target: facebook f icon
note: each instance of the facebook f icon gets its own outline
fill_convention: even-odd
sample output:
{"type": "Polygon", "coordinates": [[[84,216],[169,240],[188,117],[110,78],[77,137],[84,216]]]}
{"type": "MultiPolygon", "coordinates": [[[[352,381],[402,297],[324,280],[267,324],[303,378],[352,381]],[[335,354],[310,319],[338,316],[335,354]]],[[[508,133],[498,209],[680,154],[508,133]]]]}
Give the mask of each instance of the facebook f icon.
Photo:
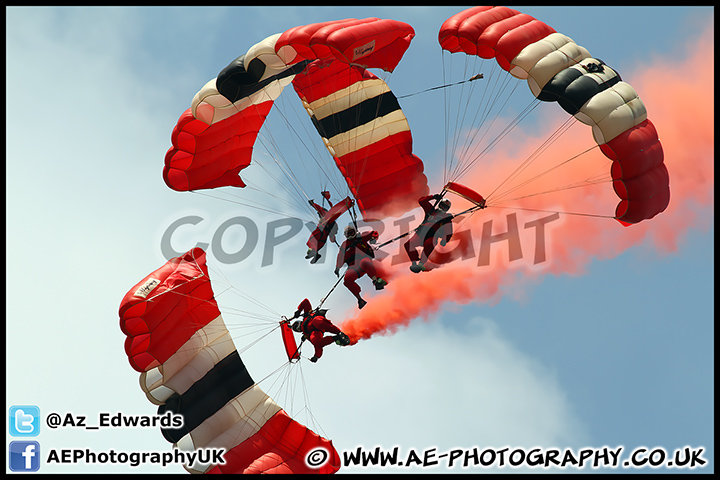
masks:
{"type": "Polygon", "coordinates": [[[31,441],[29,442],[11,442],[9,446],[9,466],[11,471],[18,472],[31,472],[38,471],[40,466],[40,446],[38,442],[31,441]]]}
{"type": "Polygon", "coordinates": [[[13,436],[36,436],[39,434],[40,418],[40,412],[38,406],[25,405],[20,406],[12,406],[9,411],[9,422],[10,434],[13,436]]]}

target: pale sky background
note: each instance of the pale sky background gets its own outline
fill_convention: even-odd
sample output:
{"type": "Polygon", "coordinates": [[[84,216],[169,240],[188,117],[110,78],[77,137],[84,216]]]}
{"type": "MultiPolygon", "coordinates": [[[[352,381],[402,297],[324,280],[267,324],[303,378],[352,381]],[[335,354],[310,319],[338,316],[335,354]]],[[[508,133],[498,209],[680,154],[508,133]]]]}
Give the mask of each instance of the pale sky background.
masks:
{"type": "MultiPolygon", "coordinates": [[[[124,336],[118,326],[118,307],[127,290],[166,261],[160,249],[162,235],[171,223],[189,214],[204,218],[200,224],[184,227],[172,241],[177,251],[186,251],[199,242],[209,243],[220,224],[238,214],[251,218],[260,228],[281,217],[213,197],[171,191],[162,180],[163,157],[170,146],[170,132],[196,92],[236,57],[267,36],[300,25],[336,19],[376,17],[405,21],[415,28],[416,38],[388,83],[399,96],[443,83],[437,33],[443,21],[464,7],[283,7],[213,8],[80,8],[6,7],[7,238],[6,410],[15,405],[38,405],[42,414],[73,412],[96,424],[99,412],[153,415],[156,407],[147,401],[123,350],[124,336]]],[[[593,260],[581,275],[547,275],[491,304],[447,305],[427,321],[419,319],[392,335],[375,337],[342,350],[332,344],[319,364],[301,363],[313,416],[341,455],[358,447],[425,451],[435,447],[440,454],[454,448],[625,448],[623,459],[635,448],[704,448],[705,468],[669,471],[714,473],[714,206],[697,206],[695,222],[679,234],[677,252],[660,252],[648,241],[608,260],[593,260]]],[[[624,75],[631,84],[636,67],[647,59],[679,54],[679,47],[715,20],[713,7],[519,7],[569,36],[624,75]]],[[[281,314],[290,315],[302,298],[320,299],[336,281],[329,264],[310,266],[303,258],[305,233],[278,247],[272,266],[261,267],[262,253],[258,247],[242,264],[221,264],[210,251],[208,257],[217,294],[226,283],[281,314]]],[[[44,456],[52,449],[91,449],[95,451],[170,451],[158,429],[52,430],[43,425],[37,440],[44,456]]],[[[432,106],[414,97],[401,101],[413,131],[416,152],[429,166],[444,141],[432,106]]],[[[181,466],[43,465],[40,473],[184,472],[181,466]]],[[[267,349],[243,354],[255,379],[283,364],[278,335],[267,349]]],[[[341,285],[328,302],[331,319],[338,323],[356,304],[341,285]]],[[[258,309],[243,299],[218,294],[220,308],[258,309]]],[[[404,473],[408,469],[346,467],[339,472],[404,473]]],[[[487,468],[447,469],[442,461],[439,466],[412,471],[483,473],[487,468]]],[[[359,282],[370,299],[376,295],[365,278],[359,282]]],[[[689,102],[703,102],[702,92],[692,92],[689,102]]],[[[650,473],[649,468],[612,470],[650,473]]],[[[431,187],[441,186],[441,180],[431,176],[431,187]]]]}

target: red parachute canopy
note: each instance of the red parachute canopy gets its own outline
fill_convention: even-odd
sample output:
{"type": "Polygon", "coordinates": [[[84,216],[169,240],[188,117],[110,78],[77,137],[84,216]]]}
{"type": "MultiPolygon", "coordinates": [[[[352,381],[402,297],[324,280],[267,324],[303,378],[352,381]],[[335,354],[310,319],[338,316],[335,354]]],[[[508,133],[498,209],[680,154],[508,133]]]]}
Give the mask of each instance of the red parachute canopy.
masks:
{"type": "Polygon", "coordinates": [[[392,72],[404,54],[415,34],[413,28],[405,23],[388,19],[368,18],[363,20],[351,19],[318,23],[292,28],[281,35],[276,44],[276,53],[287,65],[294,64],[303,60],[330,59],[367,68],[379,68],[392,72]]]}
{"type": "Polygon", "coordinates": [[[422,161],[412,153],[412,139],[407,121],[395,97],[384,82],[365,70],[371,67],[393,72],[414,36],[414,30],[406,23],[369,17],[363,20],[350,19],[301,26],[267,38],[252,47],[207,84],[193,99],[192,106],[181,117],[172,134],[172,145],[165,157],[164,180],[170,188],[181,191],[214,188],[224,186],[245,187],[238,173],[250,164],[257,135],[272,107],[286,85],[292,81],[306,108],[350,188],[365,219],[376,219],[386,215],[399,215],[413,208],[416,199],[428,192],[422,161]],[[339,121],[331,131],[327,126],[331,121],[339,121]]]}
{"type": "MultiPolygon", "coordinates": [[[[289,361],[298,360],[300,359],[299,349],[292,329],[288,321],[281,325],[282,337],[287,356],[289,361]]],[[[306,298],[298,305],[298,310],[307,313],[312,309],[310,301],[306,298]]]]}
{"type": "Polygon", "coordinates": [[[312,63],[300,74],[295,77],[293,85],[346,181],[365,220],[378,219],[388,216],[394,216],[414,208],[418,198],[427,194],[429,190],[422,161],[412,153],[412,138],[409,126],[396,98],[384,82],[365,69],[335,61],[318,60],[312,63]]]}
{"type": "Polygon", "coordinates": [[[465,186],[455,182],[449,182],[445,185],[444,190],[451,192],[471,202],[480,207],[484,207],[485,203],[485,199],[477,192],[465,186]]]}
{"type": "Polygon", "coordinates": [[[140,383],[149,400],[159,406],[158,415],[168,412],[184,416],[184,424],[179,428],[161,428],[163,436],[182,450],[205,448],[224,448],[226,464],[193,466],[192,473],[335,473],[340,467],[339,457],[331,442],[290,418],[251,378],[235,347],[215,301],[202,248],[195,248],[181,257],[173,258],[133,287],[125,296],[120,307],[120,327],[127,336],[125,349],[132,367],[141,373],[140,383]]]}
{"type": "Polygon", "coordinates": [[[453,53],[460,52],[489,59],[494,57],[502,68],[517,78],[526,79],[533,94],[542,101],[557,101],[564,110],[592,128],[594,138],[605,155],[613,161],[611,168],[614,189],[621,200],[616,209],[615,218],[625,225],[636,223],[653,217],[666,209],[669,203],[669,176],[663,161],[663,151],[653,124],[647,118],[645,106],[631,86],[621,80],[620,76],[600,60],[591,57],[587,50],[545,24],[528,15],[506,7],[479,6],[468,9],[446,20],[439,31],[439,42],[442,48],[453,53]]]}
{"type": "Polygon", "coordinates": [[[281,333],[283,342],[289,361],[295,361],[300,360],[300,355],[298,346],[296,341],[294,335],[293,331],[291,327],[288,323],[281,323],[281,333]]]}

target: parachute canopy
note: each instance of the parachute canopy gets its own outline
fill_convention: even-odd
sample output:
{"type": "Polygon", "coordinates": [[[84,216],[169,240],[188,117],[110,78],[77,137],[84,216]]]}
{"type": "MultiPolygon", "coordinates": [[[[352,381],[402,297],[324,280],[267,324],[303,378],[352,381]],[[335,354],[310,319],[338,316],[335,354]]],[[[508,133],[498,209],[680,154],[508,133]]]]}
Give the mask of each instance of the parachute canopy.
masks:
{"type": "Polygon", "coordinates": [[[281,333],[284,346],[288,357],[288,361],[300,361],[300,355],[299,348],[295,339],[293,331],[290,325],[286,322],[281,324],[281,333]]]}
{"type": "Polygon", "coordinates": [[[238,173],[251,164],[256,139],[275,101],[291,81],[349,188],[365,220],[399,215],[413,208],[417,198],[427,193],[428,189],[422,161],[412,153],[412,138],[408,123],[395,97],[385,83],[365,69],[378,68],[392,72],[415,36],[412,27],[402,22],[373,18],[362,20],[351,19],[300,26],[264,39],[235,60],[196,94],[189,109],[181,116],[172,134],[172,145],[165,157],[164,180],[169,187],[178,191],[247,186],[238,173]]]}
{"type": "Polygon", "coordinates": [[[444,190],[451,192],[471,202],[480,207],[485,207],[485,199],[477,192],[465,186],[455,182],[449,182],[445,185],[444,190]]]}
{"type": "Polygon", "coordinates": [[[507,7],[478,6],[470,8],[451,17],[442,24],[438,39],[442,48],[452,53],[458,52],[487,59],[495,59],[500,67],[517,78],[526,79],[531,92],[541,101],[556,101],[563,109],[583,123],[592,127],[593,137],[603,153],[613,161],[610,169],[614,190],[620,199],[615,212],[615,218],[625,225],[651,218],[665,210],[669,203],[669,176],[663,161],[663,152],[654,126],[647,118],[645,106],[633,88],[621,80],[620,75],[571,39],[532,17],[507,7]]]}
{"type": "Polygon", "coordinates": [[[419,197],[427,193],[428,189],[422,161],[412,153],[412,138],[408,122],[399,105],[397,99],[384,82],[367,70],[337,62],[315,61],[294,79],[293,85],[314,124],[343,175],[366,220],[393,216],[411,209],[419,197]]]}
{"type": "Polygon", "coordinates": [[[127,336],[125,347],[131,366],[140,373],[141,388],[152,403],[159,405],[158,415],[170,412],[184,416],[184,424],[179,428],[162,428],[163,437],[183,450],[203,448],[223,448],[226,452],[224,465],[193,465],[192,473],[335,473],[340,467],[339,457],[331,442],[295,421],[254,382],[238,353],[223,320],[214,297],[202,248],[194,248],[181,257],[173,258],[133,287],[125,296],[120,306],[120,327],[127,336]],[[323,462],[317,462],[318,451],[323,452],[323,462]]]}

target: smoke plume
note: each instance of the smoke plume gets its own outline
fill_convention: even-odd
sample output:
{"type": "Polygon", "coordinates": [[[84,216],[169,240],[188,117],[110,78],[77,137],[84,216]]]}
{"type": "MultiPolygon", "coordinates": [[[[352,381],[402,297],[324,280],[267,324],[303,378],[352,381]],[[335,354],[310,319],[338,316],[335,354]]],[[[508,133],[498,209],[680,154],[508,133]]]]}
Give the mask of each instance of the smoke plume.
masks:
{"type": "MultiPolygon", "coordinates": [[[[534,211],[501,208],[488,208],[460,221],[455,231],[469,231],[473,241],[467,256],[420,274],[409,273],[407,262],[391,266],[392,257],[399,258],[400,245],[394,244],[383,264],[392,270],[390,283],[382,292],[369,298],[369,303],[340,326],[353,343],[376,335],[393,333],[416,318],[428,319],[441,308],[450,304],[497,301],[519,277],[537,281],[546,274],[580,275],[592,260],[613,258],[633,246],[645,242],[652,244],[664,255],[676,251],[685,232],[691,228],[707,228],[712,219],[708,212],[714,200],[714,35],[712,27],[687,44],[685,54],[656,59],[632,72],[621,72],[623,79],[633,86],[647,107],[648,117],[657,128],[670,178],[670,203],[667,209],[652,219],[627,227],[612,219],[618,200],[608,182],[592,187],[567,189],[557,194],[529,197],[511,203],[534,211]],[[490,247],[489,263],[480,240],[486,228],[496,240],[490,247]],[[543,251],[537,251],[538,226],[532,219],[545,219],[543,251]],[[513,227],[520,241],[520,251],[501,236],[513,227]],[[597,216],[563,215],[552,217],[553,211],[590,213],[597,216]]],[[[512,134],[517,151],[499,151],[485,158],[481,170],[463,177],[461,182],[488,196],[498,179],[505,178],[518,167],[518,159],[528,158],[546,133],[537,136],[516,130],[512,134]]],[[[554,189],[554,182],[582,178],[609,177],[609,160],[595,147],[583,159],[537,181],[527,188],[535,192],[554,189]]],[[[570,158],[594,144],[589,127],[578,122],[543,157],[570,158]]],[[[446,251],[460,253],[456,240],[447,244],[446,251]]],[[[452,210],[456,212],[466,206],[454,196],[452,210]]],[[[564,118],[558,115],[558,124],[547,127],[551,133],[568,117],[564,118]]],[[[523,196],[523,191],[515,191],[511,197],[523,196]]]]}

